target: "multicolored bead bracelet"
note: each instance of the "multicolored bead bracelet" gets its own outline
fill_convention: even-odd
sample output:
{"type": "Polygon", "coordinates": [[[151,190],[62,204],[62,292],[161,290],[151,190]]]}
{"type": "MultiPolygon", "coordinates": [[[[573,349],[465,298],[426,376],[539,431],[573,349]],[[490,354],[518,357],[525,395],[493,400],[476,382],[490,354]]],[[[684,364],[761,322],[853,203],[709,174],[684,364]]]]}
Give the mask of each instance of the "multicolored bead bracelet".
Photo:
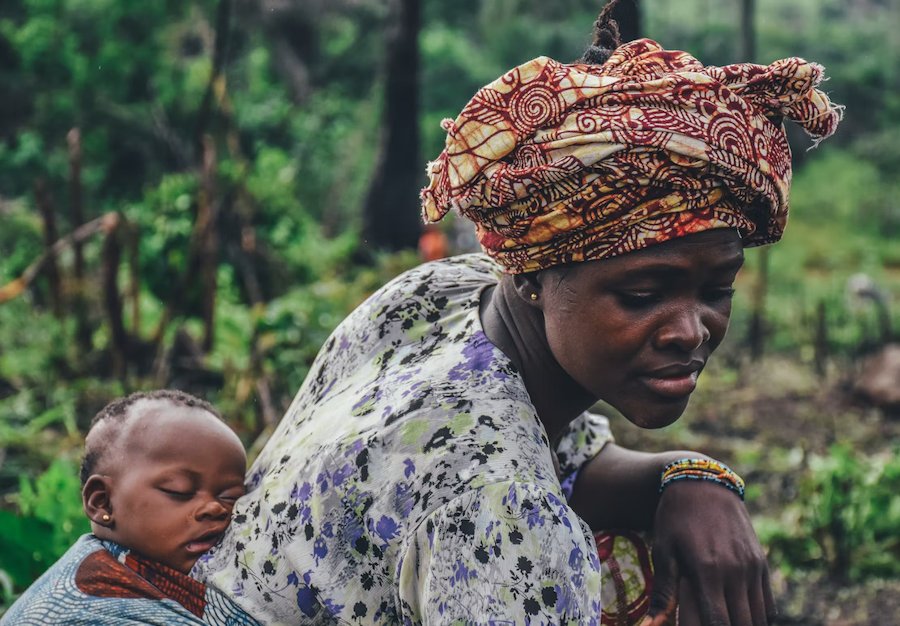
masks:
{"type": "Polygon", "coordinates": [[[660,493],[671,483],[682,480],[702,480],[714,482],[734,492],[743,500],[745,489],[745,483],[740,476],[724,464],[711,459],[691,458],[684,458],[672,462],[666,465],[661,476],[660,493]]]}

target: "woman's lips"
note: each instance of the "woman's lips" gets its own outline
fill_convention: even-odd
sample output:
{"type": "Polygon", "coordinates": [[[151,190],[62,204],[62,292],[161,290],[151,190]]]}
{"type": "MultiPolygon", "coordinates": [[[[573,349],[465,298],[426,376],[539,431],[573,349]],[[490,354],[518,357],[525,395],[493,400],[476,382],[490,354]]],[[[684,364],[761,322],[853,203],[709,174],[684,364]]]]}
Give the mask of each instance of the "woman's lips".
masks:
{"type": "Polygon", "coordinates": [[[689,395],[695,390],[699,374],[699,370],[695,370],[690,372],[682,374],[666,376],[655,375],[651,374],[638,377],[651,391],[661,396],[673,399],[681,399],[689,395]]]}

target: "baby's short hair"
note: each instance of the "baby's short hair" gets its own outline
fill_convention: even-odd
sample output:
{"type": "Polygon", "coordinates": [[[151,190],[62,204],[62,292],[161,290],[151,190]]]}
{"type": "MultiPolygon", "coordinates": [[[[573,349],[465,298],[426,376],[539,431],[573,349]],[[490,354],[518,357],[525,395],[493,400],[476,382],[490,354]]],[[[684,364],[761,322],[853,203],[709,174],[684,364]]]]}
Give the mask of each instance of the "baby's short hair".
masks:
{"type": "Polygon", "coordinates": [[[113,400],[97,413],[92,420],[87,435],[94,431],[100,424],[106,424],[110,427],[102,440],[91,445],[86,444],[85,450],[80,469],[80,478],[82,487],[93,473],[100,458],[117,436],[120,428],[125,422],[131,407],[140,400],[165,400],[177,406],[203,409],[222,420],[222,416],[211,403],[179,390],[162,389],[144,392],[135,392],[125,397],[113,400]]]}

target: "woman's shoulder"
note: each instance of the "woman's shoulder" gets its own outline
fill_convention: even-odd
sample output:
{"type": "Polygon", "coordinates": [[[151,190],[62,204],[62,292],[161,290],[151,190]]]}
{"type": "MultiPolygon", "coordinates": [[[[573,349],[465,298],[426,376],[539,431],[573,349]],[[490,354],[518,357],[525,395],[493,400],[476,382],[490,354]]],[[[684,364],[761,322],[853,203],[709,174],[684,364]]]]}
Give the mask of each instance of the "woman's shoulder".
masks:
{"type": "MultiPolygon", "coordinates": [[[[423,263],[399,275],[395,280],[401,279],[416,280],[422,277],[430,277],[444,278],[451,282],[455,280],[466,282],[495,282],[502,273],[501,267],[489,257],[482,253],[469,253],[423,263]]],[[[391,285],[390,281],[386,286],[391,285]]]]}
{"type": "Polygon", "coordinates": [[[382,389],[386,379],[397,375],[411,363],[430,359],[433,355],[459,343],[479,329],[478,306],[480,295],[484,288],[496,283],[500,269],[484,255],[470,254],[423,264],[398,276],[374,293],[341,322],[322,347],[299,394],[301,405],[319,405],[330,396],[336,394],[365,396],[366,392],[362,387],[377,385],[382,389]]]}
{"type": "Polygon", "coordinates": [[[474,300],[482,288],[496,283],[502,273],[500,267],[486,255],[477,253],[451,257],[422,264],[399,275],[373,294],[369,300],[369,304],[395,302],[400,298],[419,298],[435,295],[446,297],[457,296],[474,300]]]}

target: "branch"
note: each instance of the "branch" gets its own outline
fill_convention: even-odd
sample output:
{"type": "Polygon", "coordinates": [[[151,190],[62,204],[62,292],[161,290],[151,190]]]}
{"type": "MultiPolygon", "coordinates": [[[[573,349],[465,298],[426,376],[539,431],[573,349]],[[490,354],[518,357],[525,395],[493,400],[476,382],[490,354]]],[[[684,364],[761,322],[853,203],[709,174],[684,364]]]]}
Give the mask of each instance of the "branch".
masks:
{"type": "Polygon", "coordinates": [[[232,9],[231,0],[219,0],[216,16],[216,26],[212,65],[212,69],[209,79],[197,117],[195,132],[195,142],[202,150],[204,134],[206,134],[212,112],[213,99],[217,92],[224,90],[224,77],[223,73],[228,51],[229,32],[232,9]]]}
{"type": "Polygon", "coordinates": [[[94,235],[101,232],[107,234],[116,229],[121,220],[120,214],[114,212],[110,212],[82,225],[66,236],[58,240],[43,254],[30,265],[26,269],[20,277],[0,287],[0,305],[21,295],[24,291],[39,274],[45,265],[51,260],[56,258],[67,248],[85,241],[94,235]]]}
{"type": "MultiPolygon", "coordinates": [[[[56,225],[55,215],[45,181],[39,178],[34,185],[35,203],[41,215],[44,226],[44,240],[45,248],[49,249],[59,237],[56,225]]],[[[62,318],[62,305],[63,299],[62,280],[59,268],[54,257],[50,256],[46,263],[46,272],[50,287],[50,298],[54,317],[62,318]]]]}

